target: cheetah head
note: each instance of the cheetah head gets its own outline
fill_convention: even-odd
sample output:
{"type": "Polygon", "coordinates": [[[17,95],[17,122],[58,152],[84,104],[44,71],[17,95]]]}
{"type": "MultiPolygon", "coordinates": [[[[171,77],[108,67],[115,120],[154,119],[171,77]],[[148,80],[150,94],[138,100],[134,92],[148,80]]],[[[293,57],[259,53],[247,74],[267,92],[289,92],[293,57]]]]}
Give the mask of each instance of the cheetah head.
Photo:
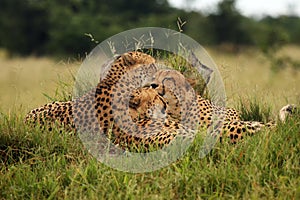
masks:
{"type": "Polygon", "coordinates": [[[167,103],[164,98],[159,95],[155,89],[147,87],[143,87],[136,90],[131,94],[129,104],[129,113],[133,121],[137,121],[140,119],[151,119],[159,118],[164,119],[166,116],[167,103]]]}

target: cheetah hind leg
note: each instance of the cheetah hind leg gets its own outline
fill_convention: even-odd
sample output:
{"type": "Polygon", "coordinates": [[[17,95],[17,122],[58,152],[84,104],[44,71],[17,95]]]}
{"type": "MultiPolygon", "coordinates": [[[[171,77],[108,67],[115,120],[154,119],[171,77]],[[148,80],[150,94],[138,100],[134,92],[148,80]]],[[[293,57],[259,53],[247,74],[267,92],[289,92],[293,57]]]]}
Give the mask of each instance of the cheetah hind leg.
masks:
{"type": "MultiPolygon", "coordinates": [[[[246,135],[250,135],[251,136],[260,131],[264,128],[274,129],[277,125],[274,121],[271,121],[267,123],[258,122],[254,121],[229,121],[224,123],[222,133],[223,133],[229,138],[231,143],[236,143],[240,140],[242,140],[246,135]]],[[[279,120],[284,123],[288,118],[292,116],[297,112],[297,108],[296,106],[292,104],[288,104],[280,109],[279,114],[279,120]]],[[[220,140],[222,140],[222,136],[221,135],[220,140]]]]}

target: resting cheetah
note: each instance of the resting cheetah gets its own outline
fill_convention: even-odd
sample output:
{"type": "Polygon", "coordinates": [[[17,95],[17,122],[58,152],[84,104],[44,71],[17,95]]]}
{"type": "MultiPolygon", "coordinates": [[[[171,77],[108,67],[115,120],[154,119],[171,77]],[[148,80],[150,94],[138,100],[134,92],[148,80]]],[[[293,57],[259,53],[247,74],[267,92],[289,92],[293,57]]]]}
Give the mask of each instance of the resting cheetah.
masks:
{"type": "Polygon", "coordinates": [[[53,102],[31,111],[26,115],[25,122],[28,123],[38,124],[51,130],[54,123],[58,123],[68,130],[75,130],[81,132],[92,132],[96,134],[102,134],[109,139],[115,144],[124,149],[129,149],[135,147],[142,151],[148,151],[150,147],[158,148],[162,148],[174,140],[175,137],[192,138],[195,132],[190,127],[204,126],[209,128],[213,125],[212,118],[215,114],[220,114],[224,120],[222,123],[222,128],[219,132],[221,137],[225,134],[234,143],[243,138],[245,134],[252,134],[260,130],[265,125],[259,122],[245,122],[241,121],[237,112],[233,109],[226,109],[213,105],[209,101],[194,93],[193,89],[179,72],[169,70],[158,70],[155,64],[155,59],[148,55],[137,51],[123,54],[114,61],[105,78],[99,82],[95,88],[83,96],[71,101],[63,102],[53,102]],[[144,80],[151,76],[150,87],[144,80]],[[175,90],[180,85],[185,85],[179,90],[175,90]]]}
{"type": "MultiPolygon", "coordinates": [[[[214,116],[220,118],[216,120],[217,124],[221,118],[222,127],[218,132],[220,135],[220,140],[222,140],[222,136],[224,133],[226,137],[229,137],[231,142],[235,143],[246,135],[251,135],[258,131],[262,128],[266,126],[271,127],[276,125],[272,122],[265,124],[261,122],[251,121],[241,121],[239,114],[237,111],[231,108],[225,108],[217,106],[213,104],[208,100],[203,98],[199,95],[197,95],[197,101],[195,104],[194,108],[187,113],[197,113],[195,120],[197,121],[199,128],[203,127],[210,128],[210,126],[214,124],[213,121],[214,116]]],[[[155,74],[150,85],[151,87],[156,89],[159,95],[163,97],[168,103],[170,107],[178,107],[181,100],[188,94],[189,90],[185,87],[179,87],[185,85],[186,78],[182,74],[175,70],[158,70],[155,74]],[[174,91],[178,91],[176,95],[174,95],[174,91]],[[181,90],[176,90],[176,88],[181,88],[181,90]],[[179,98],[174,97],[178,96],[179,98]]],[[[172,109],[167,115],[174,116],[175,120],[179,118],[178,110],[172,109]]]]}
{"type": "Polygon", "coordinates": [[[186,128],[176,122],[166,121],[161,117],[156,120],[144,119],[138,120],[137,123],[129,123],[131,120],[130,116],[126,114],[129,106],[125,102],[129,102],[131,93],[143,85],[143,81],[146,77],[150,77],[157,71],[154,58],[146,54],[139,52],[130,52],[124,54],[116,59],[106,77],[98,84],[96,88],[85,95],[72,101],[64,102],[55,102],[30,111],[25,118],[25,122],[37,123],[44,125],[45,121],[51,124],[57,121],[70,129],[74,128],[82,132],[92,132],[96,133],[100,132],[104,135],[111,138],[113,143],[125,149],[135,147],[142,151],[147,151],[149,147],[156,146],[162,148],[165,144],[169,144],[177,135],[184,136],[192,136],[186,128]],[[131,74],[131,76],[124,76],[125,72],[131,74]]]}

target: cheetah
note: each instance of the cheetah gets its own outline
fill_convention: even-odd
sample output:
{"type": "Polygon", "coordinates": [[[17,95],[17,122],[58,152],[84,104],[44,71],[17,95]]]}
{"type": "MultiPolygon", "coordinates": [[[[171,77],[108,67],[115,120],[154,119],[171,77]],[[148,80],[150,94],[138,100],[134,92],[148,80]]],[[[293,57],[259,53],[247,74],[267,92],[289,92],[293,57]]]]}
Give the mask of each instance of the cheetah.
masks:
{"type": "Polygon", "coordinates": [[[87,133],[100,134],[109,139],[114,144],[124,149],[135,149],[146,152],[152,147],[155,149],[167,146],[176,138],[187,138],[190,140],[194,138],[197,127],[203,127],[210,128],[213,126],[221,127],[216,134],[222,140],[223,136],[229,137],[232,143],[235,143],[243,138],[247,134],[251,135],[257,132],[266,125],[259,122],[250,122],[241,121],[237,111],[233,109],[219,107],[213,104],[208,100],[196,94],[183,75],[174,70],[158,70],[153,57],[144,53],[137,51],[126,53],[116,58],[112,64],[105,77],[98,83],[96,87],[84,95],[71,101],[63,102],[53,102],[32,110],[25,116],[25,122],[47,128],[51,131],[54,123],[56,123],[67,130],[87,133]],[[221,116],[221,123],[214,124],[212,118],[216,115],[221,116]]]}
{"type": "MultiPolygon", "coordinates": [[[[272,122],[265,124],[261,122],[251,121],[241,121],[239,114],[235,109],[229,108],[225,108],[215,105],[208,100],[203,98],[199,95],[197,95],[197,100],[192,103],[196,104],[186,112],[189,116],[190,113],[197,113],[193,119],[199,128],[203,128],[209,129],[213,125],[217,125],[221,127],[217,128],[214,127],[222,142],[223,135],[230,138],[230,142],[234,144],[240,140],[246,135],[252,135],[260,130],[264,127],[273,127],[276,125],[272,122]],[[213,117],[218,118],[213,122],[213,117]]],[[[169,106],[177,109],[170,109],[166,114],[171,116],[173,121],[177,121],[179,123],[183,123],[187,117],[181,115],[179,110],[181,101],[187,96],[191,89],[187,85],[188,83],[183,75],[179,72],[175,70],[158,70],[154,75],[150,84],[150,87],[156,89],[159,95],[163,97],[167,101],[169,106]]]]}
{"type": "MultiPolygon", "coordinates": [[[[119,146],[124,149],[136,148],[140,151],[147,151],[151,147],[161,148],[173,141],[176,136],[181,137],[187,137],[192,138],[191,132],[180,124],[160,118],[156,120],[144,119],[139,120],[135,123],[130,123],[131,117],[127,115],[129,104],[134,105],[130,98],[132,92],[142,86],[146,77],[151,77],[156,71],[155,59],[149,55],[139,52],[130,52],[122,55],[115,60],[105,78],[97,84],[96,88],[84,95],[71,101],[65,102],[54,102],[33,110],[28,113],[25,118],[25,123],[38,124],[44,126],[49,124],[50,128],[52,124],[57,122],[68,129],[73,129],[85,133],[89,132],[102,134],[110,139],[112,143],[119,146]],[[127,73],[131,75],[124,75],[127,73]]],[[[161,96],[156,98],[162,100],[161,96]]]]}

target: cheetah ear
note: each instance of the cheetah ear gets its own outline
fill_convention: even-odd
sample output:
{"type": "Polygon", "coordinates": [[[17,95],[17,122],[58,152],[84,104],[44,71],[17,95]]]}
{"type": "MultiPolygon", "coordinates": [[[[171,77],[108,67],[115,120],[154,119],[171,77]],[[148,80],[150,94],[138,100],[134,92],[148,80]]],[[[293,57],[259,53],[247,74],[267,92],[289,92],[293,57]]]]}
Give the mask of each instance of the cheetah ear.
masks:
{"type": "Polygon", "coordinates": [[[196,85],[196,80],[192,78],[186,78],[187,82],[194,88],[196,85]]]}
{"type": "Polygon", "coordinates": [[[132,56],[131,54],[127,53],[126,53],[122,55],[122,59],[124,60],[124,63],[126,66],[130,66],[135,64],[136,62],[132,56]]]}
{"type": "Polygon", "coordinates": [[[132,96],[131,97],[129,101],[129,107],[135,109],[140,105],[140,100],[141,102],[140,98],[136,99],[132,96]]]}

